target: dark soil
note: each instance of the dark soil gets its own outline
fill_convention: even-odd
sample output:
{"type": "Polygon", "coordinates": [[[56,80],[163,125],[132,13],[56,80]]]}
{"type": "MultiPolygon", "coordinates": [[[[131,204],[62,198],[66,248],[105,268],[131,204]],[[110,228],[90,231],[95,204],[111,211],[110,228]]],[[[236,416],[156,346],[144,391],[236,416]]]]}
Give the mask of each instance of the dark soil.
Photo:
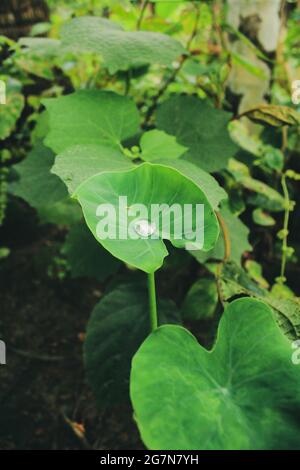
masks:
{"type": "MultiPolygon", "coordinates": [[[[101,295],[101,287],[94,281],[84,280],[58,279],[55,272],[49,276],[49,268],[59,240],[63,235],[58,231],[52,233],[49,227],[37,228],[30,213],[26,224],[18,231],[11,232],[13,221],[9,220],[7,233],[16,233],[15,238],[9,240],[9,246],[13,247],[12,254],[5,260],[0,262],[0,338],[5,341],[7,348],[7,364],[0,367],[0,449],[80,449],[84,448],[105,449],[138,449],[143,447],[133,420],[130,405],[99,410],[96,406],[92,392],[85,380],[82,356],[82,342],[87,321],[93,307],[101,295]]],[[[1,237],[2,247],[6,237],[4,232],[1,237]]]]}

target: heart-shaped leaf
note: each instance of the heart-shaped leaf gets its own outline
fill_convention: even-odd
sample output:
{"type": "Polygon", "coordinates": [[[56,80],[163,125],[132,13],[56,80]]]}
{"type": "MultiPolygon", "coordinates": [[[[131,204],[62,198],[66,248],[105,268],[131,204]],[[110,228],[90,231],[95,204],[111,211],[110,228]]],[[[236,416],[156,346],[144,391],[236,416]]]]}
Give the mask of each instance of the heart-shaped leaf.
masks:
{"type": "MultiPolygon", "coordinates": [[[[95,307],[88,324],[86,339],[84,345],[84,360],[88,379],[93,389],[98,404],[102,407],[107,403],[129,401],[129,382],[131,362],[133,356],[149,332],[150,328],[148,309],[148,297],[146,287],[139,283],[129,284],[121,284],[104,296],[95,307]]],[[[180,316],[175,304],[169,300],[161,300],[158,306],[159,324],[170,323],[180,323],[180,316]]]]}
{"type": "Polygon", "coordinates": [[[212,351],[208,351],[199,345],[196,339],[184,328],[177,326],[163,326],[149,336],[134,357],[132,365],[131,380],[131,397],[137,422],[144,442],[148,448],[157,450],[242,449],[300,449],[300,428],[298,419],[300,411],[300,368],[293,364],[291,343],[281,332],[274,319],[271,309],[263,303],[253,299],[240,299],[230,304],[225,311],[220,323],[216,344],[212,351]]]}
{"type": "Polygon", "coordinates": [[[174,246],[182,248],[193,245],[200,246],[205,251],[211,249],[216,242],[219,232],[218,222],[212,208],[203,192],[189,179],[183,176],[178,171],[162,165],[145,163],[128,171],[109,173],[103,173],[92,177],[79,186],[74,194],[78,199],[82,207],[85,219],[90,229],[98,241],[117,258],[148,273],[156,270],[162,265],[164,258],[168,253],[162,238],[169,239],[174,246]],[[152,223],[152,216],[153,204],[159,211],[159,220],[154,230],[148,238],[138,233],[136,224],[144,221],[152,223]],[[106,204],[113,208],[106,211],[105,223],[101,221],[102,228],[106,227],[107,236],[99,236],[98,225],[99,221],[98,208],[106,204]],[[190,212],[191,220],[190,229],[187,233],[184,229],[184,205],[188,205],[194,209],[190,212]],[[178,209],[177,214],[173,215],[174,219],[178,224],[170,222],[169,233],[161,221],[172,218],[172,212],[174,205],[178,209]],[[199,220],[194,210],[197,204],[203,206],[203,220],[199,220]],[[148,214],[142,214],[140,209],[136,208],[136,204],[142,205],[148,214]],[[126,197],[126,205],[120,206],[120,197],[126,197]],[[175,232],[179,224],[181,233],[175,232]],[[201,230],[204,238],[200,241],[201,235],[201,230]],[[130,232],[131,227],[131,236],[127,236],[130,232]]]}
{"type": "Polygon", "coordinates": [[[68,147],[78,144],[102,144],[112,146],[119,147],[121,141],[126,139],[136,134],[139,129],[139,113],[134,103],[130,98],[119,95],[110,91],[90,90],[81,90],[69,95],[51,99],[45,99],[43,103],[48,111],[50,131],[46,139],[46,145],[53,149],[57,154],[63,151],[68,147]]]}

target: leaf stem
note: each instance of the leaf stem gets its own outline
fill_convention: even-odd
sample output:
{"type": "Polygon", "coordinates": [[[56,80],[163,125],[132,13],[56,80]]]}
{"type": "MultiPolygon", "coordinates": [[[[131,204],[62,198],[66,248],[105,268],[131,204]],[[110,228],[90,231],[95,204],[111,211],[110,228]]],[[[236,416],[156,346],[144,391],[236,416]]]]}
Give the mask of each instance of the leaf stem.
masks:
{"type": "Polygon", "coordinates": [[[153,331],[158,327],[157,312],[156,295],[155,280],[155,276],[154,272],[152,273],[148,273],[148,285],[149,303],[150,321],[151,331],[153,331]]]}
{"type": "Polygon", "coordinates": [[[224,246],[224,256],[220,263],[217,265],[216,274],[216,278],[217,288],[219,299],[222,305],[224,306],[225,302],[224,297],[222,291],[221,278],[223,267],[227,262],[230,258],[231,254],[231,243],[228,228],[223,218],[220,213],[221,212],[216,212],[216,213],[223,236],[224,246]]]}
{"type": "Polygon", "coordinates": [[[137,21],[136,28],[138,30],[140,30],[144,15],[148,4],[149,4],[149,0],[144,0],[142,4],[140,14],[137,21]]]}

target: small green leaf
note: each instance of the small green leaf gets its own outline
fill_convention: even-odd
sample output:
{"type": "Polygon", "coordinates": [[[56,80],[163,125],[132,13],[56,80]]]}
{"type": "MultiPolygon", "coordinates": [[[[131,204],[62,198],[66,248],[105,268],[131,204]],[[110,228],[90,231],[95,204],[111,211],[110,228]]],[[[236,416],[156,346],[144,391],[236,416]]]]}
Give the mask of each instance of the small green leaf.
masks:
{"type": "Polygon", "coordinates": [[[143,134],[140,142],[141,150],[142,150],[141,157],[142,160],[151,162],[160,159],[168,158],[169,159],[176,159],[180,157],[188,148],[177,143],[176,138],[160,130],[154,129],[143,134]]]}
{"type": "Polygon", "coordinates": [[[274,218],[260,208],[256,208],[253,212],[252,215],[254,223],[256,223],[257,225],[266,226],[264,227],[274,226],[276,222],[274,218]]]}
{"type": "Polygon", "coordinates": [[[262,302],[252,299],[239,299],[230,304],[225,310],[220,322],[216,343],[212,351],[206,351],[189,332],[180,326],[162,326],[148,337],[133,358],[130,385],[130,392],[135,416],[143,441],[150,450],[213,450],[300,449],[300,428],[296,418],[300,412],[300,369],[291,362],[292,350],[290,341],[283,335],[275,322],[270,308],[262,302]]]}
{"type": "Polygon", "coordinates": [[[283,152],[279,149],[269,146],[265,146],[263,150],[263,157],[262,162],[266,164],[269,168],[278,172],[282,171],[284,164],[284,156],[283,152]]]}
{"type": "Polygon", "coordinates": [[[162,238],[170,239],[171,243],[176,247],[185,248],[187,244],[194,242],[199,234],[195,232],[196,224],[195,215],[193,211],[192,229],[195,235],[193,239],[189,239],[185,236],[182,223],[182,232],[176,239],[173,231],[174,225],[170,224],[170,232],[166,233],[161,225],[161,211],[157,238],[146,238],[136,234],[136,240],[128,236],[128,227],[140,220],[146,219],[144,215],[140,215],[140,210],[134,210],[134,214],[130,213],[129,209],[136,204],[143,204],[147,211],[146,217],[148,221],[151,213],[151,205],[167,204],[169,206],[163,212],[166,217],[170,216],[174,203],[182,211],[184,204],[191,204],[193,208],[198,204],[204,204],[204,243],[202,247],[204,251],[211,249],[216,242],[219,232],[217,219],[205,195],[198,186],[177,171],[162,165],[143,163],[132,170],[112,173],[103,173],[92,177],[78,187],[75,194],[81,204],[87,224],[94,235],[102,245],[116,257],[127,263],[148,273],[157,270],[162,264],[165,257],[168,253],[162,238]],[[99,204],[111,204],[115,211],[116,217],[108,213],[107,229],[114,232],[107,237],[100,239],[97,234],[97,227],[99,219],[96,214],[99,204]],[[128,211],[125,217],[119,205],[120,196],[127,196],[127,207],[123,209],[128,211]]]}
{"type": "MultiPolygon", "coordinates": [[[[133,356],[150,331],[147,289],[139,283],[133,284],[123,284],[116,287],[102,298],[93,311],[87,327],[87,334],[84,346],[84,359],[87,376],[95,395],[98,405],[103,408],[107,404],[129,401],[129,381],[131,362],[133,356]]],[[[180,317],[175,304],[169,300],[161,300],[158,306],[159,324],[170,323],[180,323],[180,317]]]]}
{"type": "Polygon", "coordinates": [[[275,212],[284,210],[285,201],[282,195],[274,189],[265,183],[259,180],[255,179],[251,177],[244,176],[236,179],[245,189],[251,192],[256,193],[248,197],[249,204],[258,206],[269,211],[273,211],[275,212]]]}
{"type": "Polygon", "coordinates": [[[175,136],[178,143],[189,148],[188,152],[183,157],[190,161],[204,170],[211,172],[226,168],[229,158],[233,157],[238,149],[235,143],[231,140],[228,129],[228,123],[231,118],[231,114],[222,110],[213,108],[208,102],[192,96],[188,96],[174,95],[160,106],[157,113],[157,127],[170,134],[175,136]]]}
{"type": "Polygon", "coordinates": [[[68,147],[78,144],[99,144],[119,147],[122,140],[124,140],[136,134],[139,130],[139,113],[134,103],[131,99],[109,91],[91,90],[82,90],[69,95],[51,99],[45,99],[43,102],[49,114],[49,120],[50,132],[46,139],[46,145],[53,149],[57,153],[63,152],[68,147]]]}
{"type": "Polygon", "coordinates": [[[187,320],[203,320],[211,318],[214,314],[218,301],[218,294],[217,290],[216,281],[212,279],[204,278],[205,279],[200,279],[194,283],[188,292],[185,298],[184,302],[182,306],[183,318],[187,320]]]}
{"type": "Polygon", "coordinates": [[[251,279],[252,279],[261,287],[266,289],[270,287],[268,282],[263,276],[262,266],[260,264],[253,260],[246,260],[245,265],[245,267],[251,279]]]}

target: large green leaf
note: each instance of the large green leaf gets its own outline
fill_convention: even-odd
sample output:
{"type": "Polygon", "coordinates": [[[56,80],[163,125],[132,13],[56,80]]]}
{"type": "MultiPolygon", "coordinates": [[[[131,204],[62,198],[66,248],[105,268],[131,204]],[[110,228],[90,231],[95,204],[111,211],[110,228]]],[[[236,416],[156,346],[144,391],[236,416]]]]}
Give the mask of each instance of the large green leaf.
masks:
{"type": "Polygon", "coordinates": [[[129,169],[133,166],[132,162],[117,148],[99,144],[86,144],[82,145],[76,145],[68,148],[60,154],[56,156],[54,165],[51,171],[62,179],[67,186],[70,193],[72,194],[81,183],[93,175],[106,171],[106,172],[129,169]]]}
{"type": "MultiPolygon", "coordinates": [[[[248,243],[249,228],[243,223],[239,217],[231,212],[227,204],[225,202],[220,210],[220,214],[224,221],[229,236],[230,244],[230,260],[234,261],[238,264],[240,264],[242,255],[247,251],[252,251],[252,246],[248,243]]],[[[191,253],[200,263],[204,263],[209,259],[214,259],[219,260],[223,259],[225,253],[223,232],[221,232],[220,236],[214,248],[210,252],[192,251],[191,253]]]]}
{"type": "MultiPolygon", "coordinates": [[[[156,228],[158,233],[156,239],[152,237],[145,238],[134,232],[136,239],[127,236],[130,224],[133,230],[139,220],[147,220],[151,223],[151,204],[166,204],[170,207],[163,209],[164,217],[172,212],[172,205],[177,204],[182,211],[184,204],[191,204],[194,209],[197,204],[204,204],[204,219],[201,223],[204,231],[203,250],[207,251],[215,245],[219,232],[217,219],[205,195],[198,186],[175,170],[162,165],[143,163],[132,170],[112,173],[103,173],[92,177],[78,187],[74,194],[78,199],[82,207],[85,219],[91,231],[101,244],[116,257],[131,265],[148,272],[153,272],[159,268],[168,252],[162,239],[169,239],[175,247],[185,248],[189,243],[199,242],[198,233],[189,240],[182,230],[175,240],[173,229],[175,224],[170,223],[170,230],[168,234],[161,222],[161,211],[156,228]],[[107,220],[109,236],[105,238],[97,236],[97,226],[100,218],[96,214],[99,204],[111,204],[115,209],[117,217],[108,215],[107,220]],[[149,213],[141,216],[138,211],[131,214],[129,210],[135,204],[143,204],[149,213]],[[127,208],[119,209],[119,196],[127,196],[127,208]],[[115,239],[111,239],[114,235],[115,239]]],[[[192,231],[196,229],[195,211],[193,209],[192,220],[192,231]]],[[[178,220],[177,214],[174,220],[178,220]]]]}
{"type": "Polygon", "coordinates": [[[117,259],[113,257],[97,242],[88,229],[85,224],[79,224],[72,227],[66,238],[62,251],[66,256],[69,265],[71,270],[71,274],[73,278],[84,277],[94,278],[100,281],[105,279],[116,272],[120,264],[117,259]]]}
{"type": "Polygon", "coordinates": [[[180,157],[188,148],[177,143],[176,138],[162,131],[155,129],[149,131],[144,133],[141,139],[140,144],[142,152],[140,157],[145,161],[149,161],[151,162],[160,159],[168,158],[169,159],[176,159],[180,157]]]}
{"type": "Polygon", "coordinates": [[[240,299],[230,304],[226,309],[220,323],[216,343],[212,351],[208,351],[199,345],[196,339],[186,330],[178,326],[162,326],[147,338],[133,359],[131,377],[131,397],[137,422],[144,442],[148,448],[158,450],[193,450],[206,449],[210,450],[275,449],[300,449],[300,427],[298,419],[300,412],[300,369],[293,364],[291,343],[281,332],[274,319],[270,308],[263,303],[253,299],[240,299]]]}
{"type": "Polygon", "coordinates": [[[124,70],[146,64],[158,64],[168,66],[182,54],[186,51],[179,42],[166,35],[158,33],[141,31],[131,32],[124,31],[121,26],[111,21],[102,18],[92,17],[80,17],[73,20],[62,27],[62,45],[77,53],[81,51],[89,51],[99,54],[103,59],[104,66],[107,67],[110,73],[114,73],[118,70],[124,70]]]}
{"type": "MultiPolygon", "coordinates": [[[[103,297],[95,307],[87,327],[87,334],[84,346],[84,360],[88,379],[92,387],[99,405],[103,407],[107,403],[129,401],[129,381],[131,361],[134,354],[148,334],[150,329],[148,300],[147,291],[140,283],[124,284],[120,285],[103,297]]],[[[175,304],[169,300],[159,301],[158,309],[159,315],[159,324],[170,323],[180,323],[179,314],[175,304]]]]}
{"type": "Polygon", "coordinates": [[[226,167],[228,162],[229,158],[234,156],[238,148],[231,139],[228,130],[228,124],[232,114],[213,108],[208,102],[192,96],[180,96],[171,97],[159,107],[157,114],[157,127],[176,137],[178,143],[189,148],[188,152],[184,156],[184,158],[194,163],[203,169],[210,172],[216,171],[226,167]]]}
{"type": "Polygon", "coordinates": [[[103,144],[118,147],[121,141],[135,135],[139,129],[139,114],[135,105],[131,99],[109,91],[91,90],[82,90],[69,95],[51,99],[46,99],[43,102],[49,114],[49,120],[50,132],[46,139],[46,144],[57,153],[64,151],[68,147],[78,144],[103,144]]]}
{"type": "Polygon", "coordinates": [[[22,198],[28,202],[32,207],[37,208],[44,206],[51,206],[64,199],[68,196],[67,189],[60,179],[55,175],[51,174],[50,170],[54,161],[54,154],[40,142],[39,142],[22,162],[15,167],[19,176],[19,180],[11,184],[10,189],[13,194],[22,198]]]}
{"type": "Polygon", "coordinates": [[[184,176],[192,180],[196,185],[200,187],[205,194],[209,202],[214,209],[218,209],[220,202],[228,197],[226,192],[219,184],[216,179],[207,172],[203,170],[199,167],[185,160],[181,159],[165,159],[167,158],[157,160],[156,163],[163,164],[177,170],[184,176]]]}

